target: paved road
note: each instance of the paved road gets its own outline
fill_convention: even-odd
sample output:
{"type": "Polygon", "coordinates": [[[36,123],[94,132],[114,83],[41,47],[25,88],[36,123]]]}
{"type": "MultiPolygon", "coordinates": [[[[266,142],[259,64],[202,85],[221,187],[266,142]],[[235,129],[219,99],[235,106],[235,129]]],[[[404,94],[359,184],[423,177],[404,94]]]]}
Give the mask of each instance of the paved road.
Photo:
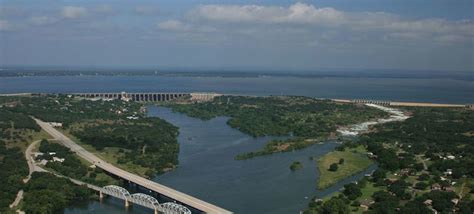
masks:
{"type": "Polygon", "coordinates": [[[110,173],[154,191],[180,202],[205,212],[214,214],[215,213],[224,214],[232,212],[219,207],[196,198],[152,181],[134,174],[121,169],[100,159],[100,158],[89,152],[74,142],[66,136],[54,128],[49,124],[39,120],[35,119],[39,126],[53,137],[63,143],[63,144],[81,157],[94,164],[98,167],[110,173]]]}

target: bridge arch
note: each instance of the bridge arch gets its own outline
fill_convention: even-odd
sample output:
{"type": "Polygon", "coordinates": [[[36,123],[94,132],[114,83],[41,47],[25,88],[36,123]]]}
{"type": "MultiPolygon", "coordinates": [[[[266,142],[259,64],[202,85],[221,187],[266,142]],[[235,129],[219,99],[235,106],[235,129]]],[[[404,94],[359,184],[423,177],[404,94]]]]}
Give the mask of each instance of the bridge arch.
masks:
{"type": "Polygon", "coordinates": [[[167,203],[163,203],[162,206],[165,210],[170,211],[172,212],[170,213],[183,214],[191,214],[192,212],[186,207],[182,205],[172,202],[165,202],[167,203]]]}
{"type": "Polygon", "coordinates": [[[131,198],[131,194],[124,188],[119,186],[113,185],[109,185],[104,187],[103,188],[103,192],[106,194],[114,196],[118,198],[124,199],[125,200],[129,200],[127,199],[131,198]]]}
{"type": "Polygon", "coordinates": [[[133,202],[138,204],[144,206],[150,205],[156,209],[162,208],[161,207],[161,206],[156,198],[153,197],[149,195],[141,193],[136,193],[131,195],[133,202]]]}

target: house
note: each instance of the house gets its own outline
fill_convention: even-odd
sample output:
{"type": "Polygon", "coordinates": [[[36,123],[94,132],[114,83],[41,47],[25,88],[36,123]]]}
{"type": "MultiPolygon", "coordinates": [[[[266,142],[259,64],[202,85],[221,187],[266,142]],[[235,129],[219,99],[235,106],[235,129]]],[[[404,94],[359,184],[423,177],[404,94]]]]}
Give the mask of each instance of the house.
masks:
{"type": "Polygon", "coordinates": [[[431,190],[441,190],[441,185],[439,183],[435,183],[431,185],[431,190]]]}
{"type": "Polygon", "coordinates": [[[49,122],[50,125],[54,127],[61,127],[64,125],[62,123],[56,122],[49,122]]]}
{"type": "Polygon", "coordinates": [[[443,173],[446,175],[452,175],[452,169],[448,169],[443,173]]]}
{"type": "Polygon", "coordinates": [[[432,204],[432,200],[430,199],[428,199],[423,202],[423,203],[428,206],[431,206],[432,204]]]}
{"type": "Polygon", "coordinates": [[[449,192],[454,192],[454,188],[449,186],[447,187],[443,187],[443,190],[449,192]]]}
{"type": "Polygon", "coordinates": [[[53,157],[53,162],[62,162],[60,163],[64,162],[65,159],[63,158],[53,157]]]}
{"type": "Polygon", "coordinates": [[[446,155],[447,159],[454,160],[455,158],[456,157],[452,155],[448,155],[447,157],[446,155]]]}
{"type": "Polygon", "coordinates": [[[363,199],[365,200],[361,200],[360,203],[360,207],[362,207],[366,212],[372,204],[375,203],[373,200],[367,199],[363,199]]]}
{"type": "Polygon", "coordinates": [[[42,156],[45,154],[41,152],[34,152],[33,155],[35,158],[39,158],[37,157],[42,156]]]}
{"type": "Polygon", "coordinates": [[[410,175],[410,169],[408,168],[403,168],[405,169],[401,169],[400,172],[400,176],[406,176],[410,175]]]}
{"type": "Polygon", "coordinates": [[[450,201],[456,205],[458,204],[459,200],[460,199],[455,198],[450,201]]]}

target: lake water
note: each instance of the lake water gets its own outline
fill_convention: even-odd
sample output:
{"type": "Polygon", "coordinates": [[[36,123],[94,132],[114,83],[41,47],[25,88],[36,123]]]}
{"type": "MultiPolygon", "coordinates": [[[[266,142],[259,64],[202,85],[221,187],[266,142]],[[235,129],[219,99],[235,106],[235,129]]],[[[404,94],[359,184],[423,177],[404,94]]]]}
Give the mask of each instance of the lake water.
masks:
{"type": "MultiPolygon", "coordinates": [[[[243,161],[237,161],[233,159],[236,154],[255,150],[262,147],[269,138],[252,138],[226,125],[227,118],[220,117],[209,121],[203,121],[172,112],[167,108],[149,107],[149,116],[158,116],[180,127],[179,144],[180,142],[179,166],[176,170],[156,177],[156,181],[238,213],[272,213],[276,214],[297,213],[305,208],[312,196],[322,197],[339,189],[346,183],[356,180],[377,167],[374,166],[323,191],[317,190],[316,185],[318,174],[315,162],[308,159],[311,155],[317,158],[332,150],[338,145],[334,142],[328,142],[298,151],[261,157],[243,161]],[[301,161],[305,167],[301,170],[292,173],[288,167],[294,161],[301,161]]],[[[0,78],[0,93],[41,92],[67,93],[72,92],[121,92],[210,92],[255,95],[298,95],[323,98],[373,99],[407,101],[449,103],[474,103],[474,82],[454,79],[364,78],[306,78],[284,77],[234,78],[202,77],[116,76],[112,77],[94,76],[85,76],[77,77],[66,76],[62,77],[24,77],[0,78]]],[[[128,210],[124,209],[122,201],[110,198],[102,202],[94,201],[67,209],[65,213],[151,213],[151,210],[135,206],[128,210]]]]}
{"type": "Polygon", "coordinates": [[[275,77],[241,78],[195,77],[134,76],[62,76],[58,77],[22,77],[0,78],[0,93],[37,92],[54,92],[58,93],[77,92],[119,92],[123,91],[130,92],[209,92],[256,95],[297,95],[324,98],[372,99],[402,101],[432,102],[447,103],[474,103],[474,81],[449,78],[432,78],[428,79],[416,78],[412,79],[408,78],[337,78],[333,77],[321,78],[275,77]]]}

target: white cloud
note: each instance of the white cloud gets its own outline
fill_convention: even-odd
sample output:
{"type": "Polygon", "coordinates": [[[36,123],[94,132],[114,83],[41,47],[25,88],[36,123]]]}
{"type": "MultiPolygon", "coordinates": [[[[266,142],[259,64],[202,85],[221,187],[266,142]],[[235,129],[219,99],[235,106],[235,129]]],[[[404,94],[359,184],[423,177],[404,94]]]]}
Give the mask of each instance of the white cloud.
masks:
{"type": "Polygon", "coordinates": [[[64,6],[61,11],[61,15],[65,18],[71,18],[69,19],[79,18],[84,16],[88,13],[87,12],[86,8],[82,7],[74,6],[64,6]]]}
{"type": "Polygon", "coordinates": [[[0,20],[0,31],[7,31],[11,29],[10,23],[6,20],[0,20]]]}
{"type": "Polygon", "coordinates": [[[297,3],[288,7],[272,6],[246,5],[203,5],[199,6],[192,11],[191,11],[190,15],[196,18],[203,20],[226,22],[274,23],[331,23],[336,24],[346,20],[345,13],[328,7],[322,8],[317,8],[312,5],[309,5],[301,3],[297,3]]]}
{"type": "Polygon", "coordinates": [[[384,33],[398,33],[407,35],[412,33],[411,38],[415,34],[461,34],[465,36],[474,36],[474,23],[470,20],[466,20],[454,21],[442,19],[425,19],[411,20],[397,15],[381,12],[347,12],[328,7],[318,8],[312,5],[301,3],[296,3],[288,7],[274,6],[246,5],[201,5],[192,10],[188,15],[191,20],[196,20],[221,23],[260,24],[283,24],[295,26],[300,25],[305,25],[305,27],[318,26],[332,28],[340,28],[344,30],[350,30],[362,32],[376,31],[384,33]]]}

